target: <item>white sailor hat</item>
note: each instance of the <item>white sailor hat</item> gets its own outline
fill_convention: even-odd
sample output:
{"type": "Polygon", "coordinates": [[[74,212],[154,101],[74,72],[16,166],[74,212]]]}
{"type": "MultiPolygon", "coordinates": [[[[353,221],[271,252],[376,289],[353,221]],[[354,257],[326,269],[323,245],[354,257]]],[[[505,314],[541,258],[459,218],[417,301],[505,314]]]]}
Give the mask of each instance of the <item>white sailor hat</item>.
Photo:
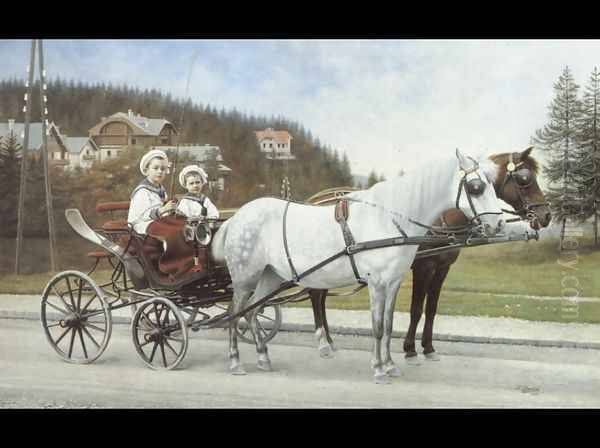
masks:
{"type": "Polygon", "coordinates": [[[207,182],[208,176],[204,169],[197,165],[189,165],[182,169],[179,175],[179,182],[182,187],[186,189],[186,183],[185,179],[186,175],[193,173],[198,174],[201,178],[203,183],[206,184],[207,182]]]}
{"type": "MultiPolygon", "coordinates": [[[[155,158],[159,158],[163,159],[167,161],[168,158],[165,152],[161,150],[154,149],[145,154],[141,159],[139,167],[141,172],[144,176],[147,175],[147,167],[151,160],[155,158]]],[[[167,174],[170,172],[167,168],[167,174]]]]}

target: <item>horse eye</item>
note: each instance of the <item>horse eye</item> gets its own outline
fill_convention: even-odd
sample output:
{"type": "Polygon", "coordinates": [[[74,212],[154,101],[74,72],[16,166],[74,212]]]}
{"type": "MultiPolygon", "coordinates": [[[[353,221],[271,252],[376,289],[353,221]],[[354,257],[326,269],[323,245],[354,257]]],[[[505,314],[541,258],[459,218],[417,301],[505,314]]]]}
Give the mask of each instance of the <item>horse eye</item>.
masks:
{"type": "Polygon", "coordinates": [[[474,179],[468,182],[467,183],[467,189],[469,193],[470,194],[476,196],[481,195],[484,191],[486,186],[484,182],[479,179],[474,179]]]}
{"type": "Polygon", "coordinates": [[[524,187],[528,186],[533,181],[532,176],[530,170],[526,169],[518,170],[515,174],[515,178],[519,186],[524,187]]]}

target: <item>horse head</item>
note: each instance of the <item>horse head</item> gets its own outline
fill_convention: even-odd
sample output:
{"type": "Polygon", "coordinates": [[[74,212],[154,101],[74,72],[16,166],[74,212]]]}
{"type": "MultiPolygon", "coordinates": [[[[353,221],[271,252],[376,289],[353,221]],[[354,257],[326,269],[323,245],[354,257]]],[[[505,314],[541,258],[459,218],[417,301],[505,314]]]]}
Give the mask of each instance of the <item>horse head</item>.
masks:
{"type": "Polygon", "coordinates": [[[531,228],[535,230],[549,226],[552,216],[549,206],[537,182],[537,177],[539,166],[536,160],[530,155],[533,148],[532,146],[520,152],[497,154],[490,156],[499,169],[494,185],[497,196],[512,206],[520,217],[528,220],[531,228]]]}
{"type": "Polygon", "coordinates": [[[458,186],[458,191],[455,204],[465,215],[469,222],[478,226],[480,230],[488,236],[492,236],[503,230],[505,224],[502,218],[501,204],[493,187],[493,183],[497,173],[496,167],[489,159],[483,160],[477,160],[463,154],[457,148],[456,155],[459,163],[458,186]]]}

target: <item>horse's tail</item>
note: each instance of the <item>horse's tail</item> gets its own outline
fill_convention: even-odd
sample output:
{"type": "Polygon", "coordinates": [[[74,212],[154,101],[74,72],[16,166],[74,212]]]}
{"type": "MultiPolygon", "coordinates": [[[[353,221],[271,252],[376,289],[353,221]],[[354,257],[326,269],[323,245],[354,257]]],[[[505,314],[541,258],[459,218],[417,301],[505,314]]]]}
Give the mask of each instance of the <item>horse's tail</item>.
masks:
{"type": "Polygon", "coordinates": [[[224,247],[226,239],[227,226],[231,220],[228,220],[222,224],[214,236],[211,246],[212,256],[215,261],[222,263],[225,261],[224,247]]]}

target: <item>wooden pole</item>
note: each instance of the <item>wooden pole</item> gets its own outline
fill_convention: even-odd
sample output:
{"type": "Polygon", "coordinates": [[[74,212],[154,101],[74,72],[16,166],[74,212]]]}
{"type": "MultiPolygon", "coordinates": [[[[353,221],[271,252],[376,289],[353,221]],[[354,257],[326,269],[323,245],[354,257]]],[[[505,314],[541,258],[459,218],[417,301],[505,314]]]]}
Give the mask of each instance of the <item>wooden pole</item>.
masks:
{"type": "Polygon", "coordinates": [[[43,164],[45,187],[49,237],[50,262],[51,272],[57,272],[56,266],[57,266],[55,253],[56,243],[52,197],[50,177],[49,175],[47,141],[47,111],[45,97],[45,92],[46,88],[42,40],[38,40],[38,48],[40,80],[40,100],[42,123],[42,141],[43,141],[41,153],[43,164]]]}
{"type": "Polygon", "coordinates": [[[35,66],[35,56],[36,40],[32,40],[31,47],[31,54],[30,59],[27,97],[25,105],[25,113],[24,140],[22,150],[20,177],[19,199],[17,209],[17,228],[16,247],[15,270],[15,274],[20,275],[20,255],[22,248],[23,218],[23,213],[25,196],[28,152],[30,127],[31,107],[31,98],[33,90],[33,82],[35,66]]]}

